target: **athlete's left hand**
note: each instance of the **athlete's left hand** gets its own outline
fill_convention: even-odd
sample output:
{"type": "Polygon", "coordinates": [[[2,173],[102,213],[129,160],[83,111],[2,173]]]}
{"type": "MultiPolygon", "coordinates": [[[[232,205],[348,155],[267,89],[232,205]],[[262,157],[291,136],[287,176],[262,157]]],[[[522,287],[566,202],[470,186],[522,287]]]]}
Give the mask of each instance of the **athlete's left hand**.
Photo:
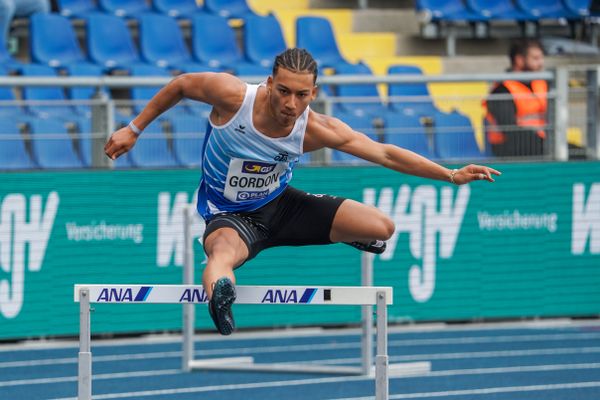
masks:
{"type": "Polygon", "coordinates": [[[454,184],[460,185],[479,180],[486,180],[490,182],[494,182],[492,175],[501,175],[501,172],[491,168],[484,166],[470,164],[458,170],[454,175],[454,184]]]}

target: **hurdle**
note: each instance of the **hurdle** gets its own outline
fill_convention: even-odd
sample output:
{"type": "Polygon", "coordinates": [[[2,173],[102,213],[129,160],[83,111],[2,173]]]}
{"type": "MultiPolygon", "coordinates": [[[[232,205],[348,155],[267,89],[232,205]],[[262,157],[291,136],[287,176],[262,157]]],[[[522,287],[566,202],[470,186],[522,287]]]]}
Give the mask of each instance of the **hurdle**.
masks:
{"type": "MultiPolygon", "coordinates": [[[[286,291],[298,301],[285,303],[285,305],[337,305],[376,306],[376,350],[374,374],[376,400],[389,400],[389,366],[387,350],[387,306],[392,304],[393,294],[391,287],[280,286],[236,286],[237,298],[235,304],[264,304],[266,298],[273,295],[274,291],[286,291]]],[[[90,305],[94,303],[137,304],[159,303],[164,304],[182,304],[189,305],[207,303],[208,299],[202,287],[195,285],[148,285],[76,284],[74,288],[74,301],[79,302],[80,312],[80,346],[78,358],[78,400],[92,400],[92,369],[90,305]]],[[[336,373],[347,374],[363,374],[362,368],[290,364],[285,363],[269,364],[258,364],[244,358],[212,359],[190,362],[190,366],[202,369],[235,370],[256,370],[267,371],[336,373]]]]}
{"type": "MultiPolygon", "coordinates": [[[[361,362],[359,367],[323,365],[318,365],[303,363],[279,363],[275,364],[255,363],[253,357],[212,358],[207,360],[194,359],[195,303],[184,303],[183,308],[183,322],[182,367],[183,371],[200,370],[233,370],[272,371],[276,372],[281,371],[308,373],[314,373],[375,376],[376,364],[373,358],[374,337],[373,322],[373,307],[376,302],[366,302],[361,304],[361,362]]],[[[183,285],[194,285],[194,239],[192,233],[192,226],[200,223],[196,208],[191,205],[183,208],[184,235],[184,254],[183,285]]],[[[373,254],[365,252],[361,254],[361,287],[346,288],[357,294],[365,293],[365,296],[373,296],[373,254]]],[[[428,373],[431,369],[431,363],[426,361],[389,364],[389,371],[392,376],[413,376],[428,373]]],[[[391,288],[385,288],[389,302],[391,305],[392,297],[391,288]]],[[[380,329],[377,329],[377,346],[383,339],[380,334],[380,329]]],[[[377,326],[384,330],[383,323],[377,319],[377,326]]],[[[386,312],[379,307],[377,317],[381,312],[386,312]]],[[[387,314],[384,320],[387,328],[387,314]]],[[[387,332],[384,337],[387,341],[387,332]]]]}

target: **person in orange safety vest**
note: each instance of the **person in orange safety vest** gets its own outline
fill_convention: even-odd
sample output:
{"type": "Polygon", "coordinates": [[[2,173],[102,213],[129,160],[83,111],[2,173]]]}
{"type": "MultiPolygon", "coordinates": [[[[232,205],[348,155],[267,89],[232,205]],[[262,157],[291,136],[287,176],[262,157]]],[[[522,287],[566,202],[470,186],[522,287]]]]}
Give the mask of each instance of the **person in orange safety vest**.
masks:
{"type": "MultiPolygon", "coordinates": [[[[546,135],[547,101],[548,85],[545,80],[535,80],[526,82],[507,80],[493,85],[490,97],[483,102],[486,113],[485,119],[487,140],[494,155],[502,157],[538,155],[544,154],[546,135]]],[[[533,40],[515,42],[511,47],[509,55],[511,62],[510,72],[538,72],[543,70],[544,64],[544,51],[540,42],[533,40]]]]}

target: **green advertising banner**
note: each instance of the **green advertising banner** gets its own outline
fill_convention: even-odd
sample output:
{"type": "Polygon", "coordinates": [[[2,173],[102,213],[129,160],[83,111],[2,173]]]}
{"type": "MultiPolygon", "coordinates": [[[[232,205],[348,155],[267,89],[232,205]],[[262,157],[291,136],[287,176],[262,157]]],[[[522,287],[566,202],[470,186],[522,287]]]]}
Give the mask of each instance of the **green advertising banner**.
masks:
{"type": "MultiPolygon", "coordinates": [[[[576,163],[504,164],[495,166],[504,173],[494,184],[479,182],[460,187],[404,175],[377,167],[298,168],[293,179],[294,186],[312,193],[328,193],[358,200],[379,208],[394,220],[397,230],[388,243],[388,250],[374,261],[375,285],[394,286],[394,304],[390,309],[391,321],[424,321],[598,315],[600,305],[600,163],[576,163]]],[[[74,335],[78,332],[78,306],[73,301],[74,283],[152,284],[177,284],[182,282],[183,246],[183,207],[194,202],[199,173],[193,170],[99,171],[0,173],[0,339],[74,335]]],[[[343,243],[334,245],[269,249],[236,271],[238,283],[250,285],[360,285],[360,253],[343,243]]],[[[93,333],[155,332],[181,330],[181,305],[99,304],[92,316],[93,333]]],[[[295,306],[275,305],[235,306],[236,321],[239,327],[262,327],[358,323],[361,311],[356,307],[295,306]]],[[[197,329],[213,328],[204,306],[198,306],[197,329]]],[[[200,282],[204,256],[200,244],[196,245],[196,282],[200,282]]],[[[193,227],[194,236],[201,237],[205,227],[199,217],[193,227]]]]}

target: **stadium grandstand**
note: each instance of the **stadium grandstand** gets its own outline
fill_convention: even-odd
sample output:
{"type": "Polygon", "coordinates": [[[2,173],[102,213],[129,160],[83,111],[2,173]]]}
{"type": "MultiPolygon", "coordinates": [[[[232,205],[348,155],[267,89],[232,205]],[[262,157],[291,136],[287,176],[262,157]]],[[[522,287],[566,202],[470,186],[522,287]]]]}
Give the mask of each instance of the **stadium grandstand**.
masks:
{"type": "MultiPolygon", "coordinates": [[[[115,131],[128,125],[160,89],[179,74],[209,72],[231,73],[250,83],[264,82],[271,74],[275,57],[289,47],[307,48],[319,65],[318,94],[310,109],[338,118],[376,142],[398,145],[450,168],[483,163],[503,172],[492,185],[481,182],[460,186],[403,175],[337,150],[323,149],[300,156],[293,185],[310,193],[327,193],[376,206],[397,225],[384,253],[370,257],[344,245],[275,248],[267,250],[235,272],[242,285],[350,286],[375,285],[393,288],[393,305],[388,306],[391,362],[428,362],[431,370],[390,374],[389,396],[382,399],[600,399],[600,289],[600,46],[600,2],[595,0],[51,0],[51,12],[12,19],[8,37],[0,39],[0,400],[74,399],[77,392],[78,307],[72,302],[75,284],[181,285],[183,269],[192,251],[198,284],[204,258],[201,242],[206,225],[199,215],[184,219],[196,202],[204,140],[212,107],[185,98],[146,128],[132,151],[113,161],[105,155],[104,145],[115,131]],[[509,53],[526,42],[543,49],[544,68],[514,70],[509,53]],[[544,115],[532,123],[519,113],[538,100],[544,115]],[[512,104],[511,118],[500,118],[491,111],[500,102],[512,104]],[[533,133],[502,147],[508,139],[528,130],[533,133]],[[540,98],[534,82],[547,84],[540,98]]],[[[373,375],[316,377],[310,373],[202,372],[181,371],[181,304],[94,304],[91,332],[99,362],[94,368],[94,398],[209,399],[303,398],[364,400],[372,398],[373,375]]],[[[198,305],[193,329],[200,358],[251,356],[264,363],[295,362],[359,365],[360,329],[371,309],[251,304],[236,307],[237,332],[225,341],[216,335],[205,305],[198,305]]],[[[301,302],[290,292],[271,294],[269,303],[301,302]]],[[[103,294],[121,301],[128,291],[103,294]]]]}

